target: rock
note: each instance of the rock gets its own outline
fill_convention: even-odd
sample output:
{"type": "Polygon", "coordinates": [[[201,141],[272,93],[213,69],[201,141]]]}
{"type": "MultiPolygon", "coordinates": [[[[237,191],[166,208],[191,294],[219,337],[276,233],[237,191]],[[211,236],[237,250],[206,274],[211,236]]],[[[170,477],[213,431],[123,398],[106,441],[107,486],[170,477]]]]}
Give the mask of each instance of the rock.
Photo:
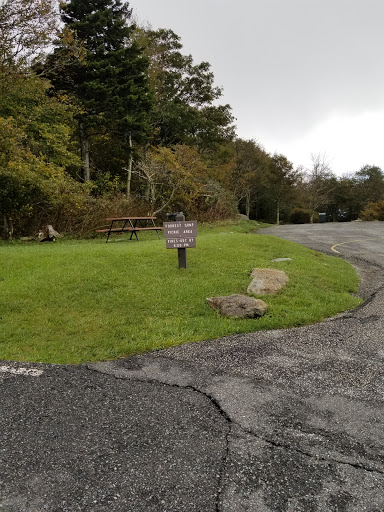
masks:
{"type": "Polygon", "coordinates": [[[292,260],[291,258],[277,258],[270,261],[275,262],[289,261],[293,261],[292,260]]]}
{"type": "Polygon", "coordinates": [[[39,231],[37,235],[37,239],[41,242],[50,241],[55,241],[57,237],[63,236],[59,234],[52,226],[53,225],[46,225],[40,230],[39,231]]]}
{"type": "Polygon", "coordinates": [[[238,214],[238,218],[243,220],[247,220],[248,222],[249,218],[249,217],[243,214],[238,214]]]}
{"type": "Polygon", "coordinates": [[[255,268],[251,273],[252,280],[247,289],[247,292],[257,295],[271,295],[275,293],[285,286],[289,280],[289,279],[285,272],[281,270],[271,269],[259,269],[255,268]]]}
{"type": "Polygon", "coordinates": [[[264,301],[243,295],[238,294],[234,294],[229,296],[225,296],[211,297],[206,299],[208,304],[214,309],[218,310],[222,315],[234,318],[254,318],[264,316],[268,309],[267,305],[264,301]]]}

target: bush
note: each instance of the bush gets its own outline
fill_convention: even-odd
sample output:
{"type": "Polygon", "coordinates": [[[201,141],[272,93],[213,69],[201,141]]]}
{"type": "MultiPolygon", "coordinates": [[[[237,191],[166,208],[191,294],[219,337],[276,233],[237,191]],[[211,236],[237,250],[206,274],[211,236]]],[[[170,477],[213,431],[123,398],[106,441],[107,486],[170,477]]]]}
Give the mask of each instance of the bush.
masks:
{"type": "Polygon", "coordinates": [[[363,220],[368,221],[373,221],[375,220],[384,221],[384,201],[380,201],[375,203],[373,202],[369,203],[360,214],[360,218],[363,220]]]}
{"type": "Polygon", "coordinates": [[[294,224],[302,224],[309,223],[310,221],[310,211],[306,209],[300,208],[296,208],[291,212],[290,217],[290,222],[294,224]]]}
{"type": "Polygon", "coordinates": [[[128,199],[122,194],[113,194],[96,197],[89,194],[89,185],[75,183],[75,189],[72,194],[68,187],[61,190],[61,195],[48,216],[40,220],[41,225],[49,223],[53,225],[57,231],[75,236],[88,237],[96,236],[96,230],[105,228],[110,226],[105,218],[132,215],[141,215],[145,216],[149,213],[145,206],[144,202],[132,198],[128,199]]]}

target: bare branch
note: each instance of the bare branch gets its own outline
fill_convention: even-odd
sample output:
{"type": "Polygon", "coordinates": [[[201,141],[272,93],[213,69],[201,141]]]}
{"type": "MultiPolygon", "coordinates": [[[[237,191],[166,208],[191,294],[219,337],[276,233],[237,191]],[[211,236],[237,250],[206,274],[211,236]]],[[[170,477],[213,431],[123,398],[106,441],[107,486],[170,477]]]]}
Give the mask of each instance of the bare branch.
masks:
{"type": "Polygon", "coordinates": [[[58,20],[58,14],[55,0],[5,0],[0,5],[0,67],[3,73],[15,66],[22,66],[29,65],[32,61],[40,56],[48,46],[57,30],[58,20]]]}
{"type": "Polygon", "coordinates": [[[170,196],[167,202],[165,203],[159,208],[152,213],[153,217],[154,216],[158,214],[166,208],[171,202],[174,196],[175,192],[177,188],[175,185],[174,188],[173,188],[170,196]]]}

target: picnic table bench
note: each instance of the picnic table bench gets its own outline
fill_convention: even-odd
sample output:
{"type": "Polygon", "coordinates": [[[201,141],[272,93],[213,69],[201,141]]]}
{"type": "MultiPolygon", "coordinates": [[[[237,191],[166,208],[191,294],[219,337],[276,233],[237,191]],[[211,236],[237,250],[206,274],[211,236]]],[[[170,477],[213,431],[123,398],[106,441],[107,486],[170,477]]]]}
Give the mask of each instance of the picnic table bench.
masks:
{"type": "Polygon", "coordinates": [[[160,238],[159,231],[163,231],[163,227],[156,226],[154,220],[155,222],[156,217],[134,217],[129,216],[125,217],[121,217],[107,218],[106,220],[110,222],[109,228],[96,230],[96,232],[101,233],[107,233],[107,237],[106,244],[110,237],[111,233],[119,233],[130,232],[131,234],[129,239],[131,240],[134,234],[138,242],[139,241],[138,232],[141,231],[156,231],[158,238],[160,238]],[[115,224],[121,224],[119,226],[115,224]]]}

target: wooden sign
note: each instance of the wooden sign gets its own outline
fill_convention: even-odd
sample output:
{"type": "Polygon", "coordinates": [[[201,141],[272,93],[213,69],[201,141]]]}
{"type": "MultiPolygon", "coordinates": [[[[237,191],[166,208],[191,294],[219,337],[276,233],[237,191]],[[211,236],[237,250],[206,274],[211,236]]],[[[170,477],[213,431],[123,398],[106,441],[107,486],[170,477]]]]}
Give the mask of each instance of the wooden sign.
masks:
{"type": "Polygon", "coordinates": [[[195,248],[196,246],[196,238],[192,237],[186,237],[182,238],[167,238],[166,241],[166,248],[168,249],[172,249],[195,248]]]}
{"type": "Polygon", "coordinates": [[[163,222],[164,233],[164,237],[167,239],[197,237],[197,221],[175,221],[173,222],[163,222]]]}
{"type": "Polygon", "coordinates": [[[163,228],[164,236],[166,239],[166,249],[178,249],[178,254],[179,268],[187,268],[187,248],[196,248],[197,225],[197,221],[172,221],[168,222],[163,222],[163,228]]]}

